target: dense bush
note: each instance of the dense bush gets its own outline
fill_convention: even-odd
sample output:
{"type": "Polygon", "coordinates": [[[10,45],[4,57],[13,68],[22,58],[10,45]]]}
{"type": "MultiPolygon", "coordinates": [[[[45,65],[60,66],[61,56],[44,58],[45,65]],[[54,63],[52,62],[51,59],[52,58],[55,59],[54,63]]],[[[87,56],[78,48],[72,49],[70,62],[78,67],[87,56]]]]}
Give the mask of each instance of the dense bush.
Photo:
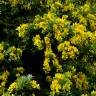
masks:
{"type": "Polygon", "coordinates": [[[0,16],[0,24],[1,28],[0,29],[0,95],[3,96],[96,96],[96,39],[96,0],[5,0],[1,0],[0,3],[1,7],[0,16]]]}

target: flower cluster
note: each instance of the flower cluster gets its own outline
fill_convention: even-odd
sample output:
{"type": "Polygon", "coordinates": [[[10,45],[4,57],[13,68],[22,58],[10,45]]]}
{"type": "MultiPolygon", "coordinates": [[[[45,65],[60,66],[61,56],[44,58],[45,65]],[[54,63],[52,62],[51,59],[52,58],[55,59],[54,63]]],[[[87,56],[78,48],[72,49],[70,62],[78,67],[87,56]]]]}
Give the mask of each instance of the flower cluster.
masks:
{"type": "Polygon", "coordinates": [[[54,65],[52,66],[57,67],[56,68],[57,73],[58,71],[62,71],[62,66],[60,65],[58,60],[55,54],[55,52],[54,54],[51,48],[50,38],[46,37],[45,38],[45,46],[46,44],[45,56],[44,65],[43,63],[44,68],[43,68],[45,72],[45,73],[49,73],[51,69],[52,68],[50,66],[54,65]],[[52,65],[51,64],[52,61],[52,65]]]}
{"type": "Polygon", "coordinates": [[[77,54],[78,56],[79,52],[78,50],[75,46],[71,46],[69,41],[64,41],[64,43],[60,43],[58,46],[58,51],[61,52],[62,52],[62,59],[66,60],[67,59],[69,58],[74,59],[74,56],[75,58],[77,54]]]}
{"type": "Polygon", "coordinates": [[[7,52],[9,55],[9,60],[20,60],[20,58],[22,55],[22,49],[18,48],[17,48],[14,46],[11,47],[10,46],[7,52]]]}
{"type": "Polygon", "coordinates": [[[18,31],[18,35],[20,38],[24,38],[26,35],[27,31],[25,31],[29,28],[30,24],[31,23],[26,24],[22,24],[15,29],[18,31]]]}
{"type": "Polygon", "coordinates": [[[55,37],[57,41],[62,42],[69,34],[69,28],[68,30],[67,26],[70,26],[70,21],[67,20],[68,16],[67,15],[63,15],[62,18],[56,18],[55,20],[55,24],[53,26],[53,31],[54,37],[55,37]]]}
{"type": "Polygon", "coordinates": [[[17,73],[16,71],[16,77],[19,77],[22,73],[23,75],[24,70],[25,71],[23,67],[17,67],[16,69],[17,73]]]}
{"type": "Polygon", "coordinates": [[[2,93],[5,88],[7,80],[10,74],[7,70],[5,71],[4,72],[0,74],[0,93],[2,93]]]}
{"type": "Polygon", "coordinates": [[[3,43],[0,43],[0,61],[4,60],[4,56],[3,51],[4,51],[4,47],[3,43]]]}
{"type": "Polygon", "coordinates": [[[11,7],[14,7],[12,8],[19,6],[17,5],[21,5],[23,9],[27,10],[31,10],[32,6],[31,7],[32,3],[31,5],[32,2],[30,1],[29,0],[27,4],[26,0],[9,0],[9,1],[11,5],[11,7]]]}
{"type": "Polygon", "coordinates": [[[73,79],[75,82],[75,84],[73,84],[77,86],[75,87],[81,90],[88,89],[88,82],[86,77],[85,74],[84,74],[81,72],[77,73],[79,74],[73,76],[73,79]]]}
{"type": "Polygon", "coordinates": [[[34,24],[34,28],[37,29],[42,29],[42,34],[49,33],[52,29],[53,21],[54,23],[55,14],[54,14],[50,12],[47,13],[49,14],[45,14],[43,15],[45,16],[41,17],[37,15],[33,23],[34,24]]]}
{"type": "Polygon", "coordinates": [[[18,6],[16,5],[20,3],[20,0],[9,0],[9,1],[11,4],[11,6],[15,6],[13,7],[18,6]]]}
{"type": "Polygon", "coordinates": [[[31,87],[35,89],[40,89],[40,87],[38,83],[34,80],[32,80],[31,82],[30,80],[31,87]]]}
{"type": "Polygon", "coordinates": [[[51,94],[50,92],[51,96],[55,96],[57,93],[57,95],[61,93],[62,94],[64,94],[71,90],[71,87],[72,83],[70,79],[72,74],[70,73],[72,72],[65,72],[64,74],[60,73],[56,73],[54,79],[53,77],[52,84],[50,86],[51,90],[51,94]]]}
{"type": "Polygon", "coordinates": [[[96,95],[96,91],[92,90],[94,91],[91,91],[91,96],[95,96],[96,95]]]}
{"type": "Polygon", "coordinates": [[[33,37],[32,41],[33,41],[35,46],[36,46],[38,50],[42,50],[43,48],[43,40],[41,40],[40,35],[35,35],[37,36],[33,37]]]}
{"type": "Polygon", "coordinates": [[[16,82],[14,82],[9,86],[8,91],[10,95],[16,88],[16,82]]]}

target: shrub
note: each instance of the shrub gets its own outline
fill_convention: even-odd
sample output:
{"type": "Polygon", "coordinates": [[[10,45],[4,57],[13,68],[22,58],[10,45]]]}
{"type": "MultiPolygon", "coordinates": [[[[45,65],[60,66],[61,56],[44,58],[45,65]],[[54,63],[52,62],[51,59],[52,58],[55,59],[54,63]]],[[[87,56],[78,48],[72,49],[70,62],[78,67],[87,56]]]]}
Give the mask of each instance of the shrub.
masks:
{"type": "Polygon", "coordinates": [[[5,96],[91,96],[95,96],[96,92],[95,93],[96,87],[96,79],[95,81],[96,75],[96,1],[94,0],[37,0],[6,0],[8,1],[1,0],[1,15],[0,26],[2,27],[0,35],[0,95],[5,96]]]}

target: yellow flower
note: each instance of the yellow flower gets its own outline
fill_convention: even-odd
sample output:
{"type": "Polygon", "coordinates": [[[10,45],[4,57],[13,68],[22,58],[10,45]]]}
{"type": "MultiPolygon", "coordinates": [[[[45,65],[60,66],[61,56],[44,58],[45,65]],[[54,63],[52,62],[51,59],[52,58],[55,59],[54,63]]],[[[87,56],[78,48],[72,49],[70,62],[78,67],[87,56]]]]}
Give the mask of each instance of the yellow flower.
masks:
{"type": "Polygon", "coordinates": [[[85,24],[83,25],[87,26],[87,19],[84,17],[80,15],[78,18],[79,18],[79,23],[81,24],[85,24]]]}
{"type": "Polygon", "coordinates": [[[16,77],[20,77],[20,73],[18,73],[17,72],[16,77]]]}
{"type": "Polygon", "coordinates": [[[91,20],[89,21],[91,29],[94,31],[96,28],[96,21],[95,20],[91,20]]]}
{"type": "Polygon", "coordinates": [[[40,35],[35,35],[37,36],[33,37],[33,39],[32,39],[34,43],[35,46],[37,46],[38,50],[42,50],[43,48],[43,40],[41,40],[40,35]]]}
{"type": "Polygon", "coordinates": [[[9,0],[9,2],[10,2],[12,7],[18,6],[16,5],[21,2],[20,1],[20,0],[9,0]]]}
{"type": "Polygon", "coordinates": [[[45,22],[40,22],[38,26],[40,27],[38,28],[43,28],[43,27],[45,24],[45,22]]]}
{"type": "Polygon", "coordinates": [[[87,94],[83,94],[80,96],[89,96],[87,94]]]}
{"type": "Polygon", "coordinates": [[[69,41],[64,41],[64,46],[67,47],[71,44],[70,43],[69,41]]]}
{"type": "Polygon", "coordinates": [[[22,49],[18,48],[17,49],[17,54],[18,56],[22,56],[22,49]]]}
{"type": "Polygon", "coordinates": [[[52,65],[56,67],[56,72],[60,71],[61,72],[62,71],[62,67],[59,63],[58,59],[57,58],[53,58],[52,63],[54,64],[52,65]]]}
{"type": "Polygon", "coordinates": [[[50,20],[52,16],[52,15],[49,11],[48,13],[47,16],[50,20]]]}
{"type": "Polygon", "coordinates": [[[11,52],[15,52],[16,51],[16,47],[14,46],[11,47],[10,46],[8,51],[11,52]]]}
{"type": "Polygon", "coordinates": [[[63,79],[63,75],[60,73],[56,73],[55,76],[55,78],[59,80],[63,79]]]}
{"type": "Polygon", "coordinates": [[[68,8],[70,11],[74,10],[74,4],[70,3],[69,2],[68,8]]]}
{"type": "Polygon", "coordinates": [[[62,7],[62,4],[59,2],[55,2],[55,6],[58,7],[62,7]]]}
{"type": "Polygon", "coordinates": [[[0,53],[4,48],[3,44],[0,44],[0,53]]]}
{"type": "Polygon", "coordinates": [[[48,44],[50,44],[50,38],[48,37],[44,37],[45,42],[46,46],[48,44]]]}
{"type": "Polygon", "coordinates": [[[56,80],[53,80],[51,86],[50,86],[52,91],[55,91],[57,94],[61,88],[60,83],[59,85],[58,80],[54,79],[56,80]]]}
{"type": "Polygon", "coordinates": [[[15,96],[13,93],[12,96],[15,96]]]}
{"type": "Polygon", "coordinates": [[[49,64],[50,60],[49,58],[45,58],[43,66],[44,66],[43,69],[45,72],[45,73],[49,73],[51,69],[49,64]]]}
{"type": "Polygon", "coordinates": [[[27,30],[30,24],[30,23],[26,24],[22,24],[18,27],[15,29],[19,32],[18,35],[19,37],[24,38],[26,34],[26,30],[27,30]]]}
{"type": "Polygon", "coordinates": [[[22,67],[17,67],[17,71],[21,73],[25,72],[24,71],[24,68],[22,67]]]}
{"type": "Polygon", "coordinates": [[[67,58],[68,60],[68,55],[64,50],[62,53],[62,59],[66,60],[67,58]]]}
{"type": "Polygon", "coordinates": [[[24,8],[28,10],[31,10],[31,3],[27,3],[29,4],[24,5],[24,8]]]}
{"type": "Polygon", "coordinates": [[[96,61],[95,62],[94,60],[93,65],[96,66],[96,61]]]}
{"type": "Polygon", "coordinates": [[[90,11],[90,7],[89,4],[83,4],[85,5],[80,7],[80,12],[85,13],[90,11]]]}
{"type": "Polygon", "coordinates": [[[16,54],[15,54],[12,52],[11,51],[9,58],[13,60],[14,60],[18,59],[16,58],[16,54]]]}
{"type": "Polygon", "coordinates": [[[49,82],[53,81],[52,80],[52,77],[50,76],[46,76],[46,80],[49,82]]]}
{"type": "Polygon", "coordinates": [[[4,60],[4,54],[2,53],[0,53],[0,60],[4,60]]]}
{"type": "Polygon", "coordinates": [[[85,30],[86,32],[86,27],[84,25],[76,23],[74,23],[73,26],[74,27],[76,32],[78,33],[78,32],[82,34],[82,32],[83,34],[85,30]]]}
{"type": "Polygon", "coordinates": [[[59,53],[61,51],[67,50],[70,45],[70,42],[68,41],[64,41],[64,43],[60,43],[57,48],[58,48],[59,53]]]}
{"type": "Polygon", "coordinates": [[[18,48],[17,48],[14,46],[10,47],[9,47],[8,51],[9,55],[9,60],[15,60],[20,59],[20,58],[22,55],[22,49],[18,48]]]}
{"type": "Polygon", "coordinates": [[[6,83],[4,80],[2,83],[1,81],[1,86],[4,87],[6,83]]]}
{"type": "Polygon", "coordinates": [[[9,86],[8,91],[10,93],[12,93],[15,88],[16,90],[16,82],[14,82],[9,86]]]}
{"type": "Polygon", "coordinates": [[[5,81],[8,79],[9,73],[7,70],[6,71],[2,73],[2,80],[5,81]]]}
{"type": "Polygon", "coordinates": [[[92,14],[88,13],[87,17],[89,18],[87,19],[96,20],[96,16],[95,18],[94,14],[92,14]]]}
{"type": "Polygon", "coordinates": [[[62,39],[62,34],[58,29],[55,33],[55,38],[59,41],[61,42],[63,38],[62,39]]]}
{"type": "Polygon", "coordinates": [[[92,90],[94,91],[91,91],[91,96],[96,96],[96,91],[92,90]]]}
{"type": "Polygon", "coordinates": [[[30,83],[32,87],[32,88],[36,89],[40,89],[39,83],[38,85],[37,82],[34,80],[33,79],[30,83]]]}
{"type": "Polygon", "coordinates": [[[32,95],[32,96],[36,96],[33,92],[32,95]]]}

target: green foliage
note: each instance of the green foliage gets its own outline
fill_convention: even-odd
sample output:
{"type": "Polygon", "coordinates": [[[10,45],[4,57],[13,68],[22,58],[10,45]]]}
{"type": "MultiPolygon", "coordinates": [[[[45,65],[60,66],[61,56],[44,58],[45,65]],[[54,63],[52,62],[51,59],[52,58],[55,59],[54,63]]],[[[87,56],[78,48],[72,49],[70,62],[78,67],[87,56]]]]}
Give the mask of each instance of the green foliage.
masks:
{"type": "Polygon", "coordinates": [[[34,92],[35,95],[35,91],[34,88],[35,89],[40,89],[40,87],[38,83],[34,80],[32,80],[32,76],[30,75],[27,76],[22,76],[17,78],[16,82],[14,82],[9,86],[8,91],[8,92],[3,94],[3,96],[6,96],[7,93],[7,96],[18,96],[22,95],[25,96],[29,94],[29,91],[31,95],[33,93],[34,92]],[[33,90],[34,90],[33,92],[32,89],[33,90]]]}

